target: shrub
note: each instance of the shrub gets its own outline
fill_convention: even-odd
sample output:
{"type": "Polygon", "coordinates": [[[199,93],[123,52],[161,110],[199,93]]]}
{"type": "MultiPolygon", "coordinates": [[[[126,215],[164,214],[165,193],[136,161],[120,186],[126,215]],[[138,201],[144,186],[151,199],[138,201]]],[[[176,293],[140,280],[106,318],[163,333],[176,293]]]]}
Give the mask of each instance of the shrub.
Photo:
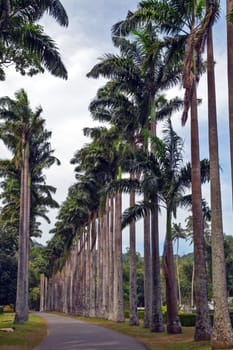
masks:
{"type": "Polygon", "coordinates": [[[187,313],[183,314],[185,313],[180,313],[179,315],[180,321],[182,326],[189,327],[194,327],[195,325],[196,315],[191,313],[189,314],[187,313]]]}
{"type": "Polygon", "coordinates": [[[3,312],[3,308],[4,310],[3,306],[0,306],[0,314],[4,313],[3,312]]]}
{"type": "Polygon", "coordinates": [[[10,313],[14,311],[14,309],[13,305],[5,305],[3,308],[3,312],[6,313],[10,313]]]}

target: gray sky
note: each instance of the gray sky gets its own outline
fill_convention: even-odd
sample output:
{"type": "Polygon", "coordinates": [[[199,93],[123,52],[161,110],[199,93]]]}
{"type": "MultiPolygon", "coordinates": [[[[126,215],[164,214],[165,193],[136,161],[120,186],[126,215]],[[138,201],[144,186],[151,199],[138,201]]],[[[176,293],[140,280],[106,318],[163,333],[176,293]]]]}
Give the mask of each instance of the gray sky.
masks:
{"type": "MultiPolygon", "coordinates": [[[[43,109],[43,116],[47,121],[47,128],[52,131],[52,138],[51,143],[56,155],[62,163],[61,167],[53,166],[47,173],[47,182],[57,187],[56,200],[60,203],[65,200],[68,187],[75,182],[73,168],[69,163],[76,150],[81,148],[89,140],[83,136],[82,128],[94,125],[88,110],[88,105],[95,95],[98,88],[105,82],[101,79],[97,80],[85,78],[87,73],[104,53],[114,51],[111,39],[111,28],[114,23],[125,18],[128,10],[135,10],[138,1],[132,0],[63,0],[62,2],[67,11],[70,23],[68,28],[60,27],[53,19],[46,16],[42,22],[47,33],[56,41],[69,74],[69,78],[66,82],[47,73],[30,78],[20,76],[11,67],[7,69],[6,81],[1,83],[1,96],[7,95],[13,97],[15,92],[21,88],[26,89],[33,109],[40,104],[43,109]]],[[[216,74],[219,123],[220,154],[224,220],[224,233],[233,234],[231,227],[232,217],[231,192],[229,169],[229,146],[227,110],[226,63],[226,46],[224,14],[216,26],[215,33],[216,51],[215,55],[216,65],[216,74]]],[[[198,97],[202,98],[203,102],[199,110],[201,153],[201,157],[208,157],[208,146],[206,98],[206,80],[202,78],[199,88],[198,97]]],[[[180,118],[178,114],[173,120],[178,133],[185,138],[185,159],[189,160],[190,156],[189,127],[189,122],[185,128],[181,128],[180,118]]],[[[41,242],[45,242],[52,237],[47,232],[53,227],[43,224],[44,233],[41,242]]],[[[179,210],[177,221],[183,221],[187,214],[179,210]]],[[[141,250],[142,242],[140,233],[138,233],[137,249],[141,250]]],[[[209,186],[205,186],[204,193],[207,199],[209,198],[209,186]]],[[[161,219],[161,235],[164,236],[164,219],[161,219]]],[[[51,221],[55,220],[56,211],[50,213],[51,221]]],[[[123,237],[124,245],[128,246],[126,232],[123,237]]],[[[187,249],[187,245],[181,245],[181,253],[187,249]]],[[[1,144],[1,154],[7,154],[1,144]]],[[[174,93],[182,96],[182,89],[174,93]]]]}

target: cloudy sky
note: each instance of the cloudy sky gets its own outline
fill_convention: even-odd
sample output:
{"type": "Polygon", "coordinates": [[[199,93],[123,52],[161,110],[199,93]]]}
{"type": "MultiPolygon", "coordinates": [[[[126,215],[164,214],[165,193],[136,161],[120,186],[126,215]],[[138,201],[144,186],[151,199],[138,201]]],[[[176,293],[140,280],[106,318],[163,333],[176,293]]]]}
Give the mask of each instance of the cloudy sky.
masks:
{"type": "MultiPolygon", "coordinates": [[[[95,95],[97,90],[104,82],[100,80],[88,79],[86,75],[103,54],[114,50],[111,40],[111,28],[113,24],[125,18],[128,10],[135,10],[138,1],[132,0],[62,0],[68,14],[70,23],[68,28],[60,27],[53,19],[46,16],[42,21],[46,32],[56,41],[69,74],[69,79],[66,81],[53,77],[47,73],[30,78],[22,77],[14,71],[13,67],[6,70],[6,81],[1,83],[1,96],[7,95],[14,98],[14,92],[23,87],[27,92],[33,108],[39,105],[43,107],[43,115],[47,121],[47,128],[52,131],[52,138],[51,143],[56,155],[62,163],[61,167],[54,166],[46,174],[48,183],[57,187],[56,200],[60,203],[65,200],[68,187],[74,183],[74,173],[70,160],[77,149],[81,148],[88,140],[83,135],[82,128],[94,125],[88,110],[88,105],[95,95]]],[[[232,218],[231,191],[229,169],[229,145],[227,112],[226,61],[226,41],[224,17],[224,12],[216,27],[215,31],[217,92],[219,120],[220,158],[222,170],[221,176],[224,220],[224,233],[233,234],[231,226],[232,218]]],[[[201,157],[208,157],[208,137],[206,125],[207,121],[206,104],[206,81],[203,77],[199,89],[198,97],[202,98],[203,102],[199,111],[201,151],[201,157]]],[[[179,114],[174,120],[175,127],[185,140],[185,158],[189,160],[190,155],[189,140],[189,126],[181,128],[179,114]]],[[[53,227],[43,224],[43,235],[41,242],[45,242],[51,237],[47,232],[53,227]]],[[[180,212],[179,221],[183,221],[187,213],[180,212]]],[[[141,236],[138,232],[138,250],[141,250],[141,236]]],[[[52,211],[50,216],[53,223],[55,219],[56,212],[52,211]]],[[[204,189],[204,195],[208,198],[208,185],[204,189]]],[[[126,232],[124,238],[124,245],[128,246],[126,232]]],[[[4,147],[0,145],[2,149],[1,154],[6,155],[4,147]]],[[[182,89],[175,94],[182,95],[182,89]]],[[[187,246],[180,249],[186,251],[187,246]]]]}

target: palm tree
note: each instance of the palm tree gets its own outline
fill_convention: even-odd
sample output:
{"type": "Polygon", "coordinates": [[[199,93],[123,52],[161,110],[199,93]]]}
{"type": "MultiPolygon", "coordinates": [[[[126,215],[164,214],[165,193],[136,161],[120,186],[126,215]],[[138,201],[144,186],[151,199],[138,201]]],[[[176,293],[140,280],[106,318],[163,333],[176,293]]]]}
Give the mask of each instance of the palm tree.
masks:
{"type": "Polygon", "coordinates": [[[27,95],[24,90],[19,90],[15,95],[15,100],[6,97],[0,99],[0,119],[3,120],[1,127],[1,138],[13,154],[13,160],[16,168],[20,174],[20,189],[19,212],[19,252],[18,267],[17,290],[16,311],[15,322],[22,323],[27,320],[28,316],[28,260],[29,248],[30,226],[31,209],[32,191],[31,193],[32,176],[41,176],[41,172],[44,167],[52,165],[56,158],[49,158],[50,152],[47,153],[47,161],[45,157],[43,162],[36,164],[32,162],[33,149],[38,148],[34,152],[40,152],[42,156],[43,141],[46,148],[49,147],[47,141],[49,134],[42,136],[44,129],[44,120],[40,116],[42,109],[38,108],[35,113],[31,109],[27,95]]]}
{"type": "Polygon", "coordinates": [[[179,306],[183,305],[182,304],[182,300],[180,284],[180,280],[179,263],[179,254],[178,256],[179,250],[179,242],[180,238],[185,239],[187,238],[186,234],[185,229],[182,228],[181,223],[178,224],[174,223],[172,229],[172,233],[173,241],[176,241],[176,271],[178,290],[178,294],[179,306]]]}
{"type": "Polygon", "coordinates": [[[228,73],[227,71],[228,77],[228,97],[229,119],[229,123],[230,143],[231,165],[232,190],[232,197],[233,195],[233,102],[231,98],[231,97],[233,93],[233,85],[232,81],[233,71],[233,63],[232,65],[233,57],[233,27],[232,18],[233,4],[231,0],[226,0],[227,25],[227,65],[228,73]],[[229,18],[230,14],[232,16],[229,18]]]}
{"type": "Polygon", "coordinates": [[[50,0],[28,1],[18,2],[8,0],[0,2],[0,37],[1,43],[0,66],[0,79],[3,80],[5,78],[4,65],[14,63],[17,71],[23,74],[27,74],[31,75],[42,72],[46,69],[54,75],[62,78],[67,79],[67,72],[55,43],[49,36],[45,34],[42,26],[37,23],[44,13],[47,13],[55,19],[61,26],[68,26],[68,18],[64,8],[59,0],[54,1],[50,0]]]}
{"type": "MultiPolygon", "coordinates": [[[[213,43],[212,32],[213,20],[208,29],[207,38],[207,59],[208,103],[209,142],[210,164],[211,203],[211,232],[212,254],[212,270],[213,292],[213,296],[215,308],[214,313],[214,320],[213,329],[211,337],[211,343],[213,348],[228,348],[233,346],[233,333],[229,315],[227,295],[226,276],[223,229],[222,218],[221,195],[219,168],[218,141],[217,122],[217,114],[216,101],[215,84],[214,61],[213,43]]],[[[213,14],[218,11],[219,5],[218,1],[207,1],[207,13],[210,13],[214,18],[213,14]]]]}

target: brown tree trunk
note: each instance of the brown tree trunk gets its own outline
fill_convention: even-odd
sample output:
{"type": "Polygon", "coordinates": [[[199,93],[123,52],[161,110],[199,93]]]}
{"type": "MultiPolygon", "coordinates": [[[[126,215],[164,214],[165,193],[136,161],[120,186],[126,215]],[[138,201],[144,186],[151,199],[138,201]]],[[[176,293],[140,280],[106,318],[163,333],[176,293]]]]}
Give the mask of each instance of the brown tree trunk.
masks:
{"type": "Polygon", "coordinates": [[[112,302],[114,298],[114,252],[115,250],[114,239],[114,200],[112,196],[110,199],[110,214],[109,233],[109,316],[108,316],[111,321],[113,318],[113,302],[112,302]]]}
{"type": "Polygon", "coordinates": [[[167,230],[163,258],[163,266],[164,274],[166,285],[166,292],[167,314],[167,334],[178,334],[182,332],[181,325],[178,314],[177,299],[177,287],[175,270],[173,250],[173,245],[171,237],[171,213],[169,209],[167,211],[167,224],[166,226],[167,230]]]}
{"type": "MultiPolygon", "coordinates": [[[[159,239],[158,216],[158,210],[151,214],[151,235],[152,267],[152,307],[151,324],[150,328],[152,332],[164,332],[164,326],[163,322],[161,293],[160,270],[160,266],[159,243],[159,239]]],[[[157,203],[157,198],[156,201],[157,203]]]]}
{"type": "Polygon", "coordinates": [[[213,329],[211,337],[211,344],[214,349],[226,348],[225,349],[233,347],[233,333],[228,308],[227,294],[226,275],[224,249],[224,243],[222,219],[221,192],[220,184],[219,167],[218,145],[217,124],[216,96],[215,89],[214,59],[213,54],[213,48],[212,29],[210,28],[208,33],[207,42],[207,52],[208,72],[207,76],[208,80],[208,109],[209,131],[210,172],[211,198],[211,232],[212,254],[212,275],[213,289],[214,311],[214,320],[213,329]]]}
{"type": "Polygon", "coordinates": [[[30,211],[28,216],[29,207],[28,209],[29,202],[28,200],[29,192],[28,194],[29,188],[28,186],[29,182],[29,147],[25,143],[25,139],[23,136],[22,145],[22,163],[21,176],[20,199],[20,207],[19,230],[19,237],[18,260],[17,287],[16,300],[16,306],[15,323],[23,323],[28,320],[28,266],[29,234],[28,230],[30,219],[30,211]]]}
{"type": "Polygon", "coordinates": [[[150,215],[148,212],[148,214],[144,216],[144,327],[146,328],[150,328],[151,314],[151,261],[151,248],[150,241],[151,243],[150,226],[150,215]]]}
{"type": "MultiPolygon", "coordinates": [[[[137,286],[136,265],[136,236],[135,238],[136,226],[135,221],[133,221],[130,225],[129,231],[130,239],[130,252],[129,250],[130,256],[130,289],[129,294],[130,292],[130,309],[129,324],[132,325],[139,325],[139,322],[137,310],[137,286]]],[[[132,190],[130,193],[130,207],[133,207],[135,204],[135,194],[132,190]]],[[[134,179],[134,176],[132,172],[130,175],[130,179],[134,179]]]]}
{"type": "Polygon", "coordinates": [[[95,318],[96,314],[96,218],[95,214],[92,220],[91,233],[91,243],[90,262],[90,266],[91,270],[90,277],[90,316],[95,318]]]}
{"type": "Polygon", "coordinates": [[[201,182],[199,148],[199,141],[198,122],[196,88],[195,82],[194,90],[192,98],[191,111],[191,158],[192,168],[191,172],[192,182],[192,203],[193,221],[194,243],[194,288],[196,307],[196,319],[194,339],[197,341],[210,339],[211,327],[208,306],[208,300],[207,277],[205,256],[204,227],[203,222],[202,205],[201,182]]]}
{"type": "Polygon", "coordinates": [[[114,313],[113,318],[114,316],[114,321],[119,322],[123,322],[124,320],[123,294],[122,268],[122,242],[121,219],[121,210],[122,206],[121,199],[121,193],[117,193],[115,199],[115,240],[114,263],[114,294],[113,305],[114,313]]]}
{"type": "MultiPolygon", "coordinates": [[[[231,169],[232,191],[232,198],[233,196],[233,97],[232,99],[233,93],[233,78],[232,80],[233,74],[233,24],[228,21],[227,22],[227,57],[228,79],[228,97],[229,119],[229,123],[230,143],[231,165],[231,169]]],[[[227,15],[228,13],[229,15],[233,8],[233,0],[226,0],[226,7],[227,15]]]]}

